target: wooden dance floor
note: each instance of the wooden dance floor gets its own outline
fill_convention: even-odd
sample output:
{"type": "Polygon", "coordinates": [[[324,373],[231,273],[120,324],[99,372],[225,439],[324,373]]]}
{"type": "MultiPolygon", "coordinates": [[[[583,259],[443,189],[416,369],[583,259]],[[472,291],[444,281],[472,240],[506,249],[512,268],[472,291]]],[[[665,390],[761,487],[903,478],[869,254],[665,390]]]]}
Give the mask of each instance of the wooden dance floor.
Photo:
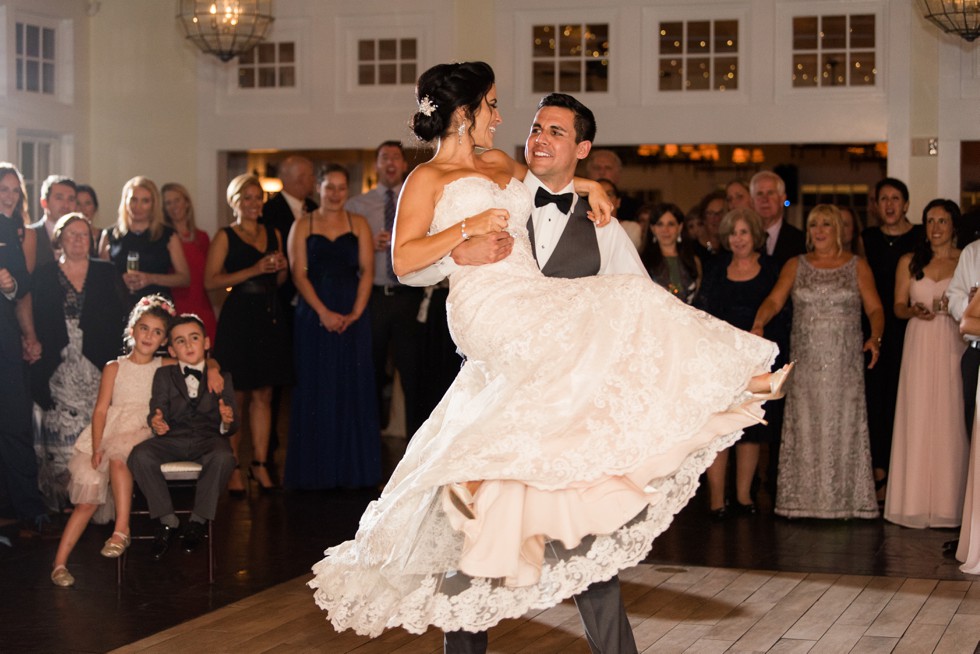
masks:
{"type": "MultiPolygon", "coordinates": [[[[836,654],[847,652],[977,652],[980,639],[980,582],[889,577],[782,572],[643,564],[621,574],[624,598],[640,651],[648,653],[673,652],[825,652],[836,654]]],[[[432,629],[420,637],[395,628],[372,640],[349,632],[336,633],[315,606],[304,576],[282,584],[165,631],[113,651],[120,653],[209,652],[311,652],[371,654],[414,654],[442,652],[442,633],[432,629]]],[[[490,653],[589,654],[574,604],[569,601],[553,608],[502,623],[490,631],[490,653]]]]}

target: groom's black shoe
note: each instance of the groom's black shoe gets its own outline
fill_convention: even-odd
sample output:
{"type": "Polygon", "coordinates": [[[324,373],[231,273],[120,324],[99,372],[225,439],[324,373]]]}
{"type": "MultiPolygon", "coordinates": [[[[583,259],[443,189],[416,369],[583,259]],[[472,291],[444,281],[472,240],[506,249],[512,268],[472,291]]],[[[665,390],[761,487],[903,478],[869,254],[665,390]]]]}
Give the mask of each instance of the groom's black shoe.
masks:
{"type": "Polygon", "coordinates": [[[160,523],[156,529],[153,542],[151,546],[151,555],[153,559],[157,561],[161,560],[168,550],[176,532],[175,528],[160,523]]]}

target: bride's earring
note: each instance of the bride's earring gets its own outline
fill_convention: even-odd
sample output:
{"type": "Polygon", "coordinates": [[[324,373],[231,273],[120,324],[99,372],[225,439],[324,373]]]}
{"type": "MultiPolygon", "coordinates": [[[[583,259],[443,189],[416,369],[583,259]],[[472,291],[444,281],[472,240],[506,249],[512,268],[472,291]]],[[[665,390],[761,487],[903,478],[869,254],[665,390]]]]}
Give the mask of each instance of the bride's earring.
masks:
{"type": "Polygon", "coordinates": [[[462,121],[459,126],[457,130],[458,138],[458,144],[462,145],[463,141],[463,137],[466,131],[467,125],[466,121],[462,121]]]}

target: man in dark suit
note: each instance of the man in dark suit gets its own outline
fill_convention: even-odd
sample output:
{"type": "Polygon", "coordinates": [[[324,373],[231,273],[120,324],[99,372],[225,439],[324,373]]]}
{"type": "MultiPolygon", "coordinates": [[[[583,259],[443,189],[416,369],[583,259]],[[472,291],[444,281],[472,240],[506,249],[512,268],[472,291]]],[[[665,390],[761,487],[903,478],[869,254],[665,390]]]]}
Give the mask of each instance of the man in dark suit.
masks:
{"type": "Polygon", "coordinates": [[[205,353],[211,347],[201,320],[194,314],[183,314],[173,320],[169,332],[169,353],[178,360],[178,365],[160,367],[154,375],[148,422],[155,435],[134,447],[127,462],[139,487],[147,499],[151,517],[160,520],[152,548],[152,555],[157,561],[167,552],[179,523],[160,464],[177,461],[196,461],[203,465],[197,480],[193,512],[182,533],[183,549],[189,553],[196,548],[206,531],[207,520],[214,520],[218,499],[236,465],[228,439],[237,429],[237,409],[230,373],[223,373],[224,387],[220,395],[208,391],[205,367],[205,353]]]}
{"type": "MultiPolygon", "coordinates": [[[[287,257],[288,265],[288,253],[285,247],[290,230],[296,219],[317,209],[318,205],[310,197],[316,190],[316,179],[312,162],[303,156],[290,156],[279,164],[278,174],[283,186],[281,191],[270,198],[263,206],[260,223],[272,226],[280,232],[283,245],[283,255],[287,257]]],[[[277,294],[287,325],[287,332],[292,338],[293,302],[297,292],[290,275],[278,289],[277,294]]],[[[282,403],[282,387],[276,386],[273,391],[270,441],[269,448],[270,457],[278,448],[279,441],[277,429],[279,410],[282,403]]]]}
{"type": "MultiPolygon", "coordinates": [[[[636,250],[626,233],[616,221],[597,229],[587,216],[588,202],[574,193],[573,177],[578,162],[588,156],[595,136],[595,120],[591,111],[572,96],[554,93],[541,100],[525,145],[525,156],[530,171],[523,180],[534,199],[534,208],[527,224],[536,261],[546,276],[576,278],[600,274],[633,274],[647,276],[636,250]]],[[[590,648],[594,654],[635,654],[637,649],[621,596],[618,575],[609,580],[593,584],[574,598],[582,620],[590,648]]],[[[514,238],[502,232],[472,238],[456,248],[450,256],[419,272],[402,278],[403,283],[431,284],[460,265],[480,265],[500,260],[510,253],[514,238]]],[[[445,634],[444,648],[447,654],[481,654],[488,649],[487,634],[458,631],[445,634]]],[[[547,546],[557,550],[561,543],[551,542],[547,546]]]]}
{"type": "Polygon", "coordinates": [[[379,183],[368,192],[348,199],[346,209],[365,217],[374,235],[375,263],[373,286],[369,306],[372,331],[372,350],[380,423],[383,429],[389,425],[391,404],[386,388],[393,383],[388,366],[389,358],[399,375],[404,396],[406,436],[410,438],[426,418],[424,410],[421,355],[424,348],[424,332],[418,318],[424,295],[423,289],[401,284],[393,272],[391,258],[391,237],[397,202],[408,167],[401,142],[392,140],[381,143],[376,149],[375,165],[379,183]]]}
{"type": "MultiPolygon", "coordinates": [[[[765,253],[771,257],[781,269],[788,260],[806,252],[806,238],[801,230],[787,223],[784,219],[786,197],[785,183],[778,175],[770,171],[760,171],[750,179],[750,191],[752,206],[762,220],[762,224],[767,234],[765,253]]],[[[786,401],[775,401],[767,404],[766,416],[772,440],[769,444],[768,473],[766,483],[768,492],[775,497],[782,423],[786,401]]],[[[780,351],[774,365],[775,370],[789,362],[791,344],[787,341],[776,341],[780,351]]],[[[791,321],[791,306],[789,302],[781,320],[791,321]]]]}
{"type": "Polygon", "coordinates": [[[750,190],[753,208],[762,220],[762,225],[767,234],[765,252],[776,261],[780,268],[792,257],[806,252],[805,237],[801,230],[785,222],[784,217],[786,197],[785,183],[779,176],[770,171],[762,171],[751,177],[750,190]]]}
{"type": "Polygon", "coordinates": [[[37,468],[31,424],[31,403],[26,379],[20,327],[16,316],[16,305],[29,291],[30,280],[21,245],[21,237],[24,225],[0,213],[0,383],[3,387],[0,397],[0,481],[4,486],[4,494],[18,517],[29,531],[43,535],[54,535],[38,485],[37,468]]]}
{"type": "Polygon", "coordinates": [[[42,183],[40,194],[40,205],[43,210],[43,215],[40,220],[27,227],[36,234],[35,245],[35,263],[34,270],[55,260],[52,238],[55,225],[61,217],[75,210],[77,186],[73,180],[65,176],[59,175],[49,175],[42,183]]]}

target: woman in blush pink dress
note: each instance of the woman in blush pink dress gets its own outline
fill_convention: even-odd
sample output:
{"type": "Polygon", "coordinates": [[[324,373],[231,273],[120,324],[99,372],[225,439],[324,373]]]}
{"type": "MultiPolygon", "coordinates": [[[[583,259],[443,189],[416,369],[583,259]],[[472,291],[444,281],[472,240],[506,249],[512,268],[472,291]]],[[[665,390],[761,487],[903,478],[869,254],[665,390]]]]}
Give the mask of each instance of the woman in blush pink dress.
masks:
{"type": "Polygon", "coordinates": [[[960,526],[968,458],[968,442],[963,419],[963,397],[960,363],[965,347],[956,324],[946,311],[944,297],[960,255],[955,245],[955,224],[960,215],[958,207],[950,200],[936,199],[926,206],[923,217],[927,240],[919,243],[914,251],[901,257],[897,268],[894,312],[898,318],[908,320],[901,365],[884,517],[891,522],[913,528],[960,526]]]}
{"type": "Polygon", "coordinates": [[[171,182],[163,185],[161,190],[166,224],[174,229],[178,234],[190,272],[190,284],[186,287],[176,287],[171,290],[176,308],[179,313],[193,313],[199,316],[204,324],[209,338],[214,342],[216,327],[216,319],[212,304],[204,287],[204,269],[210,242],[208,234],[202,230],[196,228],[194,210],[188,191],[183,185],[171,182]]]}

